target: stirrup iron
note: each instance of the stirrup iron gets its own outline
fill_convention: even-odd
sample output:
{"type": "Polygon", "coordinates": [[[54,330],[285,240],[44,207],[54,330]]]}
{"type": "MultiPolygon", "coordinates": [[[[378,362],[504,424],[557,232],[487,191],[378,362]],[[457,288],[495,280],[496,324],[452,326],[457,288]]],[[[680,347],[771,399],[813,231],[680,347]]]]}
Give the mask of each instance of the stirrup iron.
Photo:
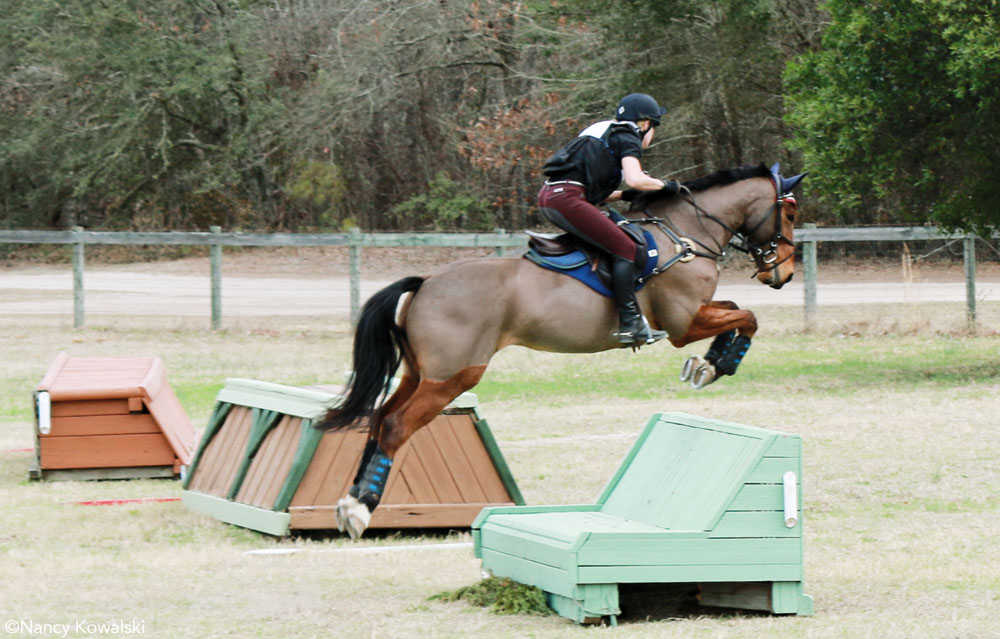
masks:
{"type": "Polygon", "coordinates": [[[639,346],[651,344],[669,336],[666,332],[652,329],[645,316],[640,314],[637,319],[641,322],[641,326],[634,330],[628,331],[620,329],[615,334],[621,344],[631,344],[639,346]]]}

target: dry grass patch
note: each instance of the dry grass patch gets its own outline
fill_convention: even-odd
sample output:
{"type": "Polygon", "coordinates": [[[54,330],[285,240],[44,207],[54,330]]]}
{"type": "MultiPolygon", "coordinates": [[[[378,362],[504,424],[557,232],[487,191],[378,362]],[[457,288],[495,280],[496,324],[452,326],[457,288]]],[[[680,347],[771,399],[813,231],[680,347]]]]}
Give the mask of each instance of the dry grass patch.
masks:
{"type": "MultiPolygon", "coordinates": [[[[40,621],[140,619],[148,638],[257,636],[278,637],[580,637],[613,632],[616,638],[688,637],[735,638],[987,638],[1000,626],[1000,540],[1000,473],[998,469],[1000,396],[996,337],[927,333],[899,335],[875,331],[850,338],[837,329],[799,335],[794,314],[767,311],[765,325],[739,375],[696,394],[675,379],[685,353],[658,346],[639,352],[560,356],[511,348],[498,356],[479,392],[480,405],[529,503],[593,502],[652,412],[674,409],[803,435],[807,591],[816,598],[816,616],[804,619],[697,611],[624,618],[618,629],[582,628],[558,617],[497,616],[480,609],[427,602],[429,596],[479,582],[479,565],[468,549],[362,555],[325,551],[352,545],[338,535],[275,539],[190,513],[178,502],[101,507],[72,506],[76,500],[180,496],[179,483],[165,480],[35,483],[26,480],[30,454],[0,452],[0,610],[4,618],[40,621]],[[297,554],[262,557],[243,553],[258,548],[299,549],[297,554]]],[[[116,318],[68,332],[65,318],[0,318],[0,449],[31,446],[31,392],[59,350],[78,356],[159,355],[195,426],[202,429],[225,377],[247,377],[295,385],[337,381],[350,364],[350,334],[315,318],[263,320],[209,334],[201,321],[164,318],[116,318]]],[[[406,533],[365,538],[363,546],[470,540],[467,533],[432,535],[406,533]]]]}

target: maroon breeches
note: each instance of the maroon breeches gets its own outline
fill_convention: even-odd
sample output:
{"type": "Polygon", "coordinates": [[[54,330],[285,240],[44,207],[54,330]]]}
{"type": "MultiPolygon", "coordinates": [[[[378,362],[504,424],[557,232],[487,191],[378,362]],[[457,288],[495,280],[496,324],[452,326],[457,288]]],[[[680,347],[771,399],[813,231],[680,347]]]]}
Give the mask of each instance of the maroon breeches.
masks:
{"type": "Polygon", "coordinates": [[[584,238],[598,248],[634,263],[636,252],[636,245],[629,236],[595,206],[586,200],[584,187],[572,184],[549,185],[545,184],[537,195],[539,207],[553,209],[562,215],[563,220],[551,220],[559,226],[579,237],[584,238]]]}

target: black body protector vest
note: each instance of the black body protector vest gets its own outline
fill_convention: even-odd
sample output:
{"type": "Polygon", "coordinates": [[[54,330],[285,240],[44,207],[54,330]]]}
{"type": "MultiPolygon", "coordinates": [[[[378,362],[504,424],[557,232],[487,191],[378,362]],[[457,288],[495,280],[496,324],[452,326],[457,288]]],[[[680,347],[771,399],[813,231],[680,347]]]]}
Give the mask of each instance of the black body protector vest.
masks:
{"type": "Polygon", "coordinates": [[[587,202],[597,204],[605,200],[620,184],[622,179],[621,158],[609,144],[610,137],[614,134],[623,132],[633,135],[638,139],[640,152],[642,133],[638,126],[631,121],[601,121],[590,126],[549,158],[544,164],[543,172],[551,181],[568,180],[580,182],[585,185],[587,202]]]}

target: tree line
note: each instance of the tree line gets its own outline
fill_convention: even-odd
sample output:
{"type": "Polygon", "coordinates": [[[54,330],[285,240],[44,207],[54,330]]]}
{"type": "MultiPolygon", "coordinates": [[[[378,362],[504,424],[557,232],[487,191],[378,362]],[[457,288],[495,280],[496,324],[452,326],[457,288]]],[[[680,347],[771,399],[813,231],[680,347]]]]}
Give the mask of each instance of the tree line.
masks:
{"type": "Polygon", "coordinates": [[[167,0],[7,0],[0,22],[0,213],[7,228],[203,229],[210,225],[249,230],[515,229],[539,224],[534,202],[544,158],[592,121],[609,118],[619,97],[635,90],[649,93],[670,110],[642,163],[655,176],[685,180],[736,165],[781,162],[791,171],[811,171],[801,197],[808,220],[829,224],[928,223],[983,230],[1000,223],[1000,81],[1000,14],[996,0],[827,0],[167,0]]]}

